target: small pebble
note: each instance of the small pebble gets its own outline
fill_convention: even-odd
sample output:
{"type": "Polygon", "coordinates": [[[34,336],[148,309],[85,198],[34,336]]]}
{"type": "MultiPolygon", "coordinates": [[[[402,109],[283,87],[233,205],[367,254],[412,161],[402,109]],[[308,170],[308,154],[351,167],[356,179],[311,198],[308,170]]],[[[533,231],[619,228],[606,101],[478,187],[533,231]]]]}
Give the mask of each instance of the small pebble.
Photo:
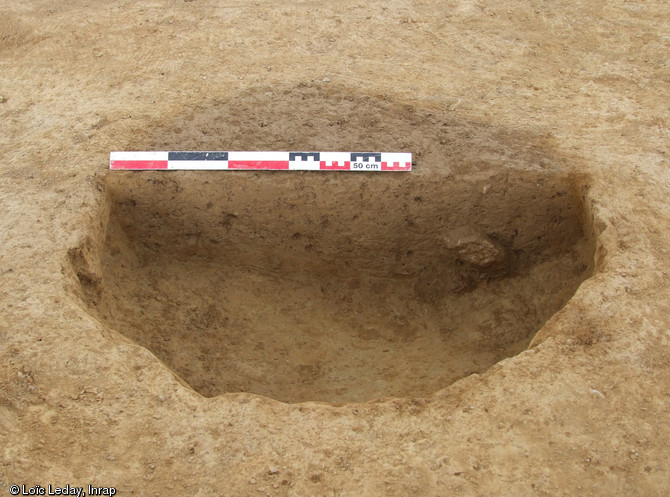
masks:
{"type": "Polygon", "coordinates": [[[590,389],[590,392],[592,396],[601,398],[605,399],[605,395],[601,392],[598,390],[594,389],[590,389]]]}
{"type": "Polygon", "coordinates": [[[273,466],[271,466],[268,471],[269,474],[273,475],[278,473],[279,471],[277,467],[273,466]]]}

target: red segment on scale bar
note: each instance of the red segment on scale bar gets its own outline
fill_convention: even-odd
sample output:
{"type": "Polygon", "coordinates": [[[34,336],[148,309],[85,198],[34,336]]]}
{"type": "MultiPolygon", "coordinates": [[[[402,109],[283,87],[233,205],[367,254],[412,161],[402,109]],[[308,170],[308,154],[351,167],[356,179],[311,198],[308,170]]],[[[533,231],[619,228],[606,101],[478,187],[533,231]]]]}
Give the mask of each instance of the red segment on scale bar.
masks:
{"type": "Polygon", "coordinates": [[[403,164],[402,166],[400,162],[393,162],[389,166],[387,162],[381,162],[381,170],[383,171],[394,170],[399,171],[410,170],[412,165],[411,162],[406,162],[404,166],[403,164]]]}
{"type": "Polygon", "coordinates": [[[229,160],[228,165],[228,169],[264,169],[281,170],[285,170],[289,169],[289,161],[253,161],[229,160]]]}
{"type": "Polygon", "coordinates": [[[168,160],[112,160],[110,166],[111,169],[127,169],[131,170],[144,169],[168,169],[168,160]]]}
{"type": "Polygon", "coordinates": [[[344,161],[342,165],[339,165],[338,161],[332,161],[331,164],[327,164],[326,161],[320,161],[320,169],[325,170],[350,170],[350,161],[344,161]]]}

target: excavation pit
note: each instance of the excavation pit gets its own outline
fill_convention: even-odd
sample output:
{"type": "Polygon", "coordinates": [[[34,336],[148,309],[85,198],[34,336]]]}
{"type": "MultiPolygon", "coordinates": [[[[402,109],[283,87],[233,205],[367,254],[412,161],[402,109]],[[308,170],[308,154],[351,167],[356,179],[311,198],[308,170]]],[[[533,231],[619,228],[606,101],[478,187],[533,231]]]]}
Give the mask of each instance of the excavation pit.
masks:
{"type": "Polygon", "coordinates": [[[207,397],[232,392],[249,392],[291,403],[307,401],[360,402],[383,397],[416,397],[429,395],[472,373],[482,372],[502,359],[522,352],[545,321],[564,305],[593,270],[593,239],[584,202],[588,187],[584,178],[547,172],[492,169],[458,177],[408,173],[224,173],[203,175],[197,172],[110,173],[105,183],[105,218],[99,234],[91,236],[88,245],[69,251],[89,308],[108,326],[149,350],[195,390],[207,397]]]}

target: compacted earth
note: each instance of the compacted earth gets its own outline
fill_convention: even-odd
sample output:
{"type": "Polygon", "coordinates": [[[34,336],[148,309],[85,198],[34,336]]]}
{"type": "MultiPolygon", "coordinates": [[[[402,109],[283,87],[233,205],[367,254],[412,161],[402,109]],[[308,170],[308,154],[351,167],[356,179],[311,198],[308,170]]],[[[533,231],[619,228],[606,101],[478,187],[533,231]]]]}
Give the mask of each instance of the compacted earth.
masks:
{"type": "Polygon", "coordinates": [[[33,1],[0,3],[0,495],[76,492],[90,494],[203,496],[666,496],[670,485],[670,223],[668,158],[670,139],[670,8],[665,2],[469,1],[306,2],[175,0],[164,2],[33,1]],[[411,152],[411,172],[274,171],[110,171],[110,150],[254,150],[411,152]]]}

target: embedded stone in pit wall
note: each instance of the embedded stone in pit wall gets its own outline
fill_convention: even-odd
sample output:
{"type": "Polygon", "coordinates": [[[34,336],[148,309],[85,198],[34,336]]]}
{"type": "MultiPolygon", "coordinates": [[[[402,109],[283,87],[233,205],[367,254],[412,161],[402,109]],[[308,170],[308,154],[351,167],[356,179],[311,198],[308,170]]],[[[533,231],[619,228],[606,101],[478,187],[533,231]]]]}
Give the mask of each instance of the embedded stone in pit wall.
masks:
{"type": "Polygon", "coordinates": [[[444,239],[446,248],[453,252],[457,259],[463,262],[471,265],[480,270],[494,270],[498,271],[504,269],[506,265],[507,255],[503,246],[489,237],[471,228],[461,228],[453,231],[446,235],[444,239]]]}

